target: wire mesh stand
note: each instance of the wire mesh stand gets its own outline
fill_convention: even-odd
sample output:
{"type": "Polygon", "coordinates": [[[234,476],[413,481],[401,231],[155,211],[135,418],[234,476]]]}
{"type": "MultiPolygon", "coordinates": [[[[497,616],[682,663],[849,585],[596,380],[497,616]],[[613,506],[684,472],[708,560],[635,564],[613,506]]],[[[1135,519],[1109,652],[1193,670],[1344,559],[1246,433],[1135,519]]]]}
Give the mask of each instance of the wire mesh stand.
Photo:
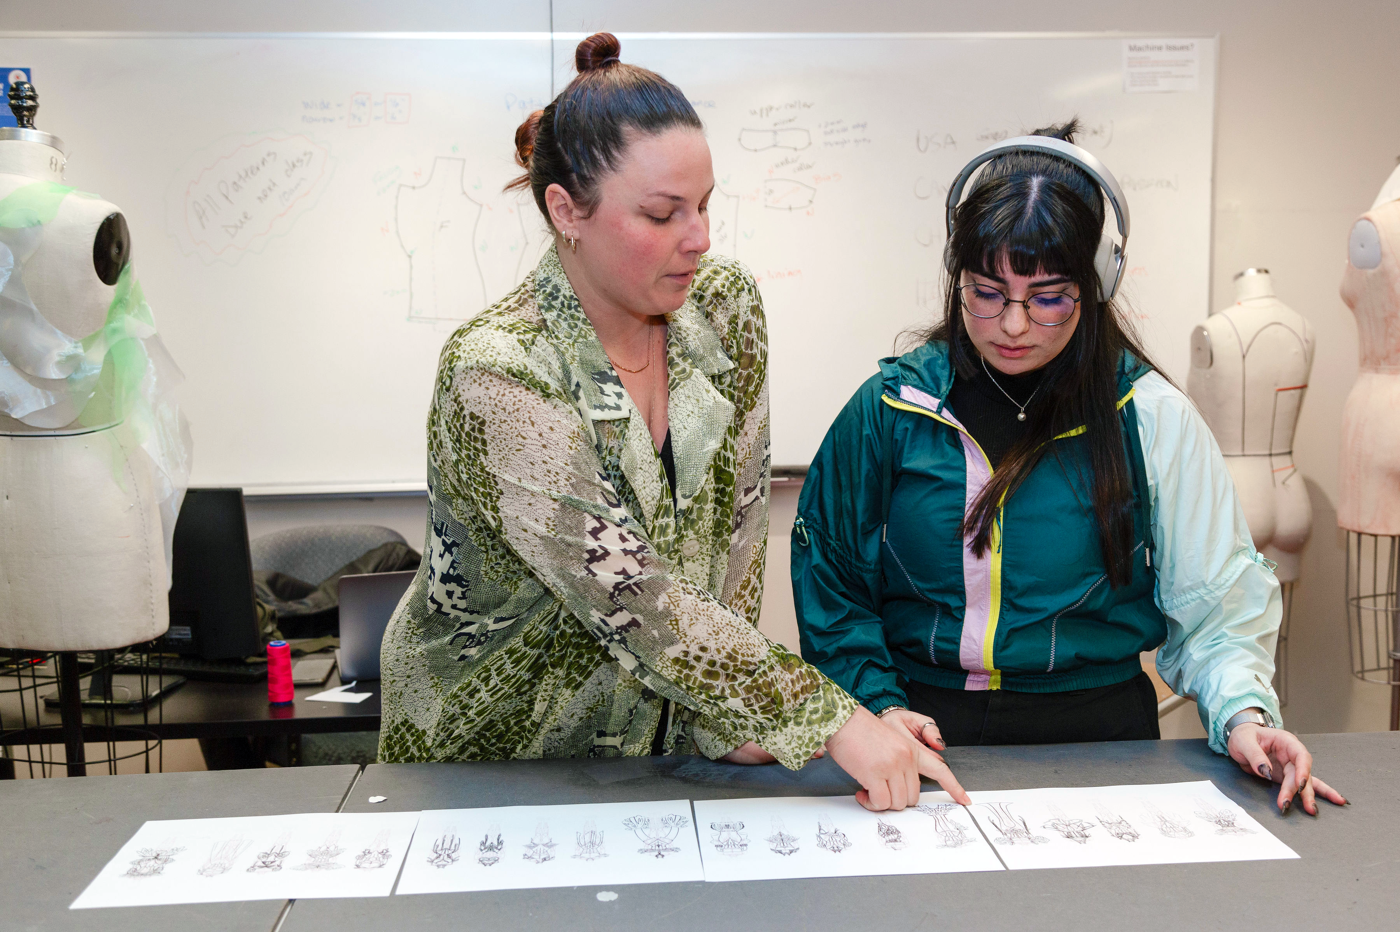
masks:
{"type": "Polygon", "coordinates": [[[1274,688],[1279,698],[1280,707],[1286,707],[1288,700],[1289,635],[1295,582],[1281,582],[1283,612],[1276,644],[1274,688]]]}
{"type": "Polygon", "coordinates": [[[1375,535],[1347,531],[1346,601],[1349,639],[1353,674],[1363,681],[1392,687],[1390,725],[1391,731],[1400,730],[1400,603],[1397,599],[1397,584],[1400,568],[1400,537],[1375,535]]]}
{"type": "Polygon", "coordinates": [[[152,727],[164,721],[160,704],[149,701],[161,693],[164,677],[159,663],[140,669],[134,680],[136,688],[113,682],[114,652],[76,653],[8,650],[0,654],[0,779],[17,777],[17,765],[26,765],[31,778],[55,776],[61,765],[68,776],[88,776],[89,767],[105,767],[107,773],[116,775],[120,762],[143,757],[145,773],[163,769],[163,741],[152,727]],[[117,725],[118,706],[140,706],[140,723],[117,725]],[[45,717],[45,700],[56,693],[61,724],[54,725],[52,713],[45,717]],[[105,744],[105,755],[88,761],[87,743],[105,744]],[[49,748],[61,743],[66,751],[62,763],[49,748]],[[140,746],[122,754],[117,742],[134,742],[140,746]],[[22,745],[24,756],[14,753],[22,745]],[[155,708],[155,722],[151,718],[152,704],[155,708]]]}

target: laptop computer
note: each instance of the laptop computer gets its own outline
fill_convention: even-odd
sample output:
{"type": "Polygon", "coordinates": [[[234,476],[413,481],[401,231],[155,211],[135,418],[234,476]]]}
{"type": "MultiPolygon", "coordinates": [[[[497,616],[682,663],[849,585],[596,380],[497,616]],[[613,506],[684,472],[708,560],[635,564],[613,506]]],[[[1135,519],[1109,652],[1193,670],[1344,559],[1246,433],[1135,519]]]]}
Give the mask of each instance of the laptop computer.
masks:
{"type": "Polygon", "coordinates": [[[342,576],[339,581],[339,607],[340,647],[338,653],[341,682],[380,679],[380,646],[389,620],[416,575],[416,570],[342,576]]]}

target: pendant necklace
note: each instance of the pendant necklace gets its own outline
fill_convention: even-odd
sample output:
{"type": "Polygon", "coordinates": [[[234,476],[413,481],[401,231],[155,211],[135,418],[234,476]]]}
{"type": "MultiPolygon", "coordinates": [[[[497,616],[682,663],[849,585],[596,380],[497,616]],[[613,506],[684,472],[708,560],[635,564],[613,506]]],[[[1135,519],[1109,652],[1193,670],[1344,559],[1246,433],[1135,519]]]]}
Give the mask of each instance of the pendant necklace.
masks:
{"type": "Polygon", "coordinates": [[[1000,385],[992,375],[984,357],[979,354],[984,370],[993,384],[1012,404],[1018,408],[1017,420],[1020,422],[1026,421],[1025,409],[1034,398],[1039,389],[1039,384],[1033,391],[1024,404],[1019,403],[1008,393],[1000,385]]]}

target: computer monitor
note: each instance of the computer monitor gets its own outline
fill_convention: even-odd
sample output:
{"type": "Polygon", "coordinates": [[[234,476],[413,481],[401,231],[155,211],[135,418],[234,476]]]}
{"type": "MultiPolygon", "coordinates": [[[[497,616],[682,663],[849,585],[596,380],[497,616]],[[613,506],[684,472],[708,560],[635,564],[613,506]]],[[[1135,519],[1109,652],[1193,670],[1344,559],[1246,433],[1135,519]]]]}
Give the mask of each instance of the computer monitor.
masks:
{"type": "Polygon", "coordinates": [[[242,490],[238,488],[188,488],[177,521],[173,541],[172,584],[169,596],[170,630],[159,641],[163,650],[215,660],[240,658],[262,653],[264,646],[255,603],[248,530],[242,490]]]}

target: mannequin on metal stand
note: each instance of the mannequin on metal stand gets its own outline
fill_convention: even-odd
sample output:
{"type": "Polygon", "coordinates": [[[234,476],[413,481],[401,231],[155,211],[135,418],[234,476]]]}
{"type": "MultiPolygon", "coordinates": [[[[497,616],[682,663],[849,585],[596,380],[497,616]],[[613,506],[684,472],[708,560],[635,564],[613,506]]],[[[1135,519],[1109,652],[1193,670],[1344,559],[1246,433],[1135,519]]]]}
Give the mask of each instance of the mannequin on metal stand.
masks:
{"type": "Polygon", "coordinates": [[[0,487],[5,491],[0,524],[0,649],[57,653],[69,775],[85,773],[76,651],[105,651],[154,639],[168,629],[169,541],[188,469],[182,419],[161,392],[179,377],[165,353],[130,267],[130,239],[125,220],[116,205],[62,186],[66,157],[61,139],[32,128],[38,97],[30,83],[15,83],[9,92],[17,128],[0,128],[0,487]]]}
{"type": "Polygon", "coordinates": [[[1400,425],[1396,412],[1400,410],[1400,168],[1395,169],[1371,208],[1354,223],[1348,243],[1348,257],[1340,294],[1357,319],[1360,362],[1358,377],[1347,399],[1343,414],[1338,524],[1347,530],[1347,613],[1354,675],[1366,681],[1392,686],[1390,728],[1400,731],[1400,603],[1396,603],[1400,562],[1400,425]]]}

